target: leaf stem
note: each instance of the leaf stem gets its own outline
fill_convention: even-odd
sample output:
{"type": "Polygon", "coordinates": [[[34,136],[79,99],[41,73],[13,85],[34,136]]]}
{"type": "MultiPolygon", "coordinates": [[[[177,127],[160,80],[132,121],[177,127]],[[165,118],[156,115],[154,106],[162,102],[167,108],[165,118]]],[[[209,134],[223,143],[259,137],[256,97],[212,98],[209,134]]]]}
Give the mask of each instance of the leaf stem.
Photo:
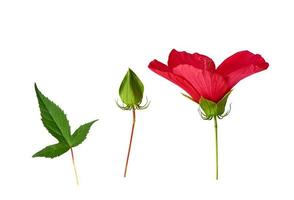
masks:
{"type": "Polygon", "coordinates": [[[218,180],[218,131],[217,118],[218,117],[214,116],[214,121],[215,137],[215,151],[216,155],[215,153],[216,157],[216,180],[218,180]]]}
{"type": "Polygon", "coordinates": [[[74,170],[76,180],[76,184],[79,185],[79,180],[77,170],[75,163],[74,155],[73,150],[74,149],[70,148],[72,160],[72,162],[74,170]]]}
{"type": "Polygon", "coordinates": [[[129,145],[127,157],[125,166],[124,177],[126,177],[127,173],[128,164],[131,150],[132,143],[134,130],[135,127],[136,117],[135,109],[133,107],[132,111],[133,117],[133,121],[132,125],[131,134],[129,145]]]}

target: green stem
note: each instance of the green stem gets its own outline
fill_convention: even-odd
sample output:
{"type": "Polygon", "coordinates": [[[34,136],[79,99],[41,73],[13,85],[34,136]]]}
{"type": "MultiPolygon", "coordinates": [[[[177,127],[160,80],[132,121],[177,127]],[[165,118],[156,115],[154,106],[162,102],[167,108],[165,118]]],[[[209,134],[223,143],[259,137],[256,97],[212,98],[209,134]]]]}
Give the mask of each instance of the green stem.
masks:
{"type": "Polygon", "coordinates": [[[126,177],[127,173],[128,164],[131,150],[132,143],[134,130],[136,118],[135,110],[133,107],[132,112],[133,116],[133,120],[131,134],[129,145],[127,157],[125,166],[124,177],[126,177]]]}
{"type": "Polygon", "coordinates": [[[74,155],[73,150],[74,149],[70,148],[71,153],[72,161],[73,166],[75,175],[77,185],[79,185],[79,180],[77,171],[75,163],[74,155]]]}
{"type": "Polygon", "coordinates": [[[215,145],[216,161],[216,180],[218,180],[218,131],[217,118],[218,117],[214,116],[214,120],[215,136],[215,145]]]}

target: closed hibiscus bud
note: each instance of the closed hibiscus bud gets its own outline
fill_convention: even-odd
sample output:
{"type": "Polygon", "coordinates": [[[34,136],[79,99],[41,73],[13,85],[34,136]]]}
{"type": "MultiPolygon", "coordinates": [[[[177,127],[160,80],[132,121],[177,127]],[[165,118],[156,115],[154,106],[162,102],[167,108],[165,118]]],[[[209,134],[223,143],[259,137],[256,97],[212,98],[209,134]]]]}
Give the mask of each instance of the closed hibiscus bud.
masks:
{"type": "Polygon", "coordinates": [[[129,108],[134,108],[138,106],[139,106],[142,101],[144,90],[144,86],[143,84],[136,74],[130,69],[129,69],[126,74],[120,86],[119,90],[119,94],[122,102],[129,108]]]}
{"type": "Polygon", "coordinates": [[[141,105],[144,93],[144,86],[143,84],[136,74],[129,68],[128,71],[123,79],[119,89],[119,95],[123,104],[124,105],[120,105],[117,101],[117,106],[123,110],[131,110],[132,112],[133,119],[131,133],[129,146],[125,165],[124,176],[125,178],[127,175],[127,171],[129,160],[131,149],[136,119],[136,110],[141,110],[145,109],[149,106],[150,102],[147,100],[145,104],[146,105],[141,105]]]}

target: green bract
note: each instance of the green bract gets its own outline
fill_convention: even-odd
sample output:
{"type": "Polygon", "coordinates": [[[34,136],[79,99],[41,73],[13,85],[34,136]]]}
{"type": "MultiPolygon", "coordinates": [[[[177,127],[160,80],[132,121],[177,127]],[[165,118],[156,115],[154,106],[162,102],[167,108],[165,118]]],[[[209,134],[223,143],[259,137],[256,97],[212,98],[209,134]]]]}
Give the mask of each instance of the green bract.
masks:
{"type": "Polygon", "coordinates": [[[40,151],[34,154],[33,157],[42,157],[53,158],[62,155],[70,149],[78,145],[84,141],[93,123],[97,121],[97,120],[87,123],[81,126],[72,134],[71,133],[69,122],[65,114],[61,108],[49,99],[42,94],[35,83],[35,89],[38,100],[40,110],[41,114],[41,118],[44,126],[52,136],[58,140],[58,143],[46,147],[40,151]]]}
{"type": "Polygon", "coordinates": [[[224,114],[227,101],[228,98],[231,92],[230,90],[219,102],[216,103],[212,101],[206,99],[202,97],[200,99],[199,104],[201,109],[204,113],[201,112],[201,114],[202,118],[206,120],[210,120],[214,117],[222,118],[228,115],[230,110],[224,114]]]}
{"type": "Polygon", "coordinates": [[[141,81],[134,72],[130,69],[129,69],[124,78],[120,86],[119,90],[119,94],[122,101],[125,105],[129,107],[133,107],[139,105],[142,101],[144,91],[144,87],[142,82],[141,81]]]}

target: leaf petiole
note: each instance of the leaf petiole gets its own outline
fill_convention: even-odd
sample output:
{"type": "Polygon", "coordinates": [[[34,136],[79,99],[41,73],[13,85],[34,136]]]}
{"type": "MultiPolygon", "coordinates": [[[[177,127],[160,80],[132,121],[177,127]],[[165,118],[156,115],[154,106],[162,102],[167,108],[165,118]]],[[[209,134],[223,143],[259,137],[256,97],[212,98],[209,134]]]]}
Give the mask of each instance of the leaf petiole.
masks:
{"type": "Polygon", "coordinates": [[[79,180],[77,170],[75,163],[74,155],[73,150],[74,149],[70,148],[72,161],[73,166],[76,180],[76,184],[79,185],[79,180]]]}

